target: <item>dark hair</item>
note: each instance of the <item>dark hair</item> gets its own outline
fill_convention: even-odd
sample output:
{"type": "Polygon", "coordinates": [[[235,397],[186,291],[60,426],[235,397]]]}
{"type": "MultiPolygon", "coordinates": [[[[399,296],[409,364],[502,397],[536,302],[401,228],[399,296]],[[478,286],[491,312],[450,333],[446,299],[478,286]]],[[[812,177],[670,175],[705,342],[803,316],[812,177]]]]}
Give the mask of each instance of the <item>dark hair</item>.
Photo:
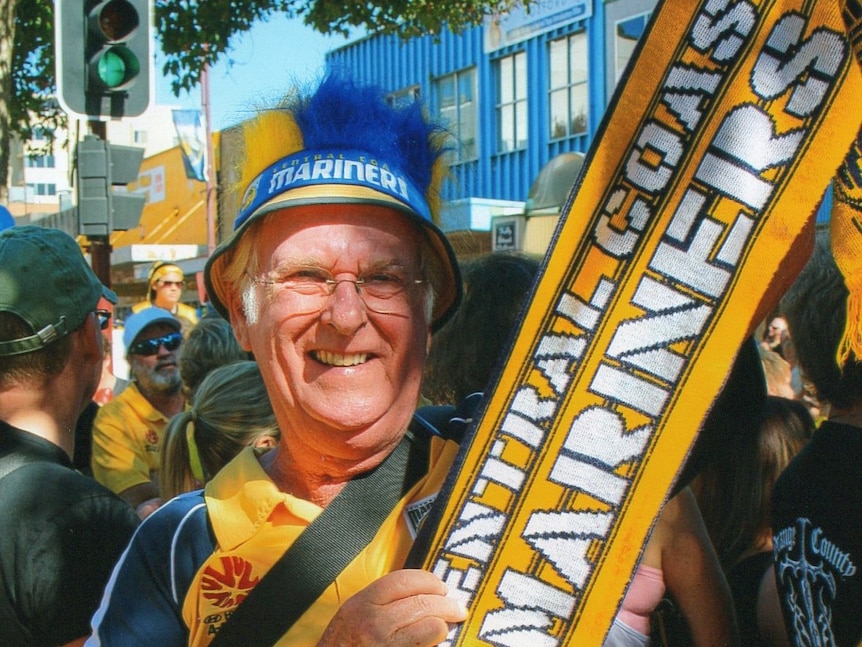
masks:
{"type": "Polygon", "coordinates": [[[696,439],[675,483],[672,496],[677,493],[719,457],[727,446],[741,442],[753,435],[767,397],[767,386],[756,340],[748,337],[740,348],[724,383],[702,423],[696,439]]]}
{"type": "MultiPolygon", "coordinates": [[[[66,335],[44,347],[34,351],[17,355],[5,356],[0,357],[0,386],[7,386],[18,381],[30,380],[51,375],[59,374],[63,369],[70,356],[72,348],[71,335],[66,335]]],[[[17,315],[9,312],[1,312],[0,317],[0,341],[14,340],[34,334],[33,328],[17,315]]]]}
{"type": "Polygon", "coordinates": [[[216,368],[232,362],[249,359],[249,355],[239,344],[229,323],[218,316],[209,316],[204,318],[190,330],[183,344],[183,351],[178,361],[185,397],[191,402],[199,385],[210,371],[216,368]]]}
{"type": "Polygon", "coordinates": [[[810,439],[815,429],[815,422],[802,402],[769,395],[766,400],[760,417],[754,421],[753,432],[726,444],[705,469],[698,490],[698,498],[705,524],[724,569],[729,570],[745,551],[756,544],[758,535],[770,527],[770,499],[774,484],[781,472],[810,439]]]}
{"type": "Polygon", "coordinates": [[[848,292],[843,277],[834,260],[830,249],[828,235],[820,234],[812,256],[784,297],[782,306],[787,316],[800,368],[816,389],[818,398],[840,408],[847,408],[862,399],[862,364],[852,353],[842,368],[838,366],[836,358],[839,342],[844,331],[848,292]]]}
{"type": "Polygon", "coordinates": [[[423,395],[434,403],[456,404],[469,394],[486,389],[507,349],[519,321],[525,300],[532,286],[540,264],[538,259],[525,254],[506,252],[494,252],[462,264],[464,296],[458,311],[433,337],[430,352],[425,367],[423,386],[423,395]]]}

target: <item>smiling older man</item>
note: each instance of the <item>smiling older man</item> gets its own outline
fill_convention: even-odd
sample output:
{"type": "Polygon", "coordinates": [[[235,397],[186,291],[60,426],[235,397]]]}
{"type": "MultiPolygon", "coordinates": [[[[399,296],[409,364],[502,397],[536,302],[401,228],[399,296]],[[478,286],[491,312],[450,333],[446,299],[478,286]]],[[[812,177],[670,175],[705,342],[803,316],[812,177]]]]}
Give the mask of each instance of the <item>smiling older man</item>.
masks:
{"type": "Polygon", "coordinates": [[[163,506],[145,522],[117,571],[94,622],[96,644],[107,645],[385,645],[432,645],[444,640],[449,624],[466,617],[436,575],[402,568],[422,514],[441,487],[458,447],[455,443],[410,430],[432,330],[448,318],[460,300],[460,277],[450,244],[433,222],[443,169],[443,130],[426,120],[421,106],[391,107],[380,92],[332,75],[313,93],[276,110],[264,112],[245,126],[246,156],[240,188],[246,189],[233,236],[221,244],[207,264],[206,277],[212,302],[231,322],[239,342],[257,358],[283,435],[278,448],[269,452],[245,451],[208,484],[204,493],[191,493],[163,506]]]}

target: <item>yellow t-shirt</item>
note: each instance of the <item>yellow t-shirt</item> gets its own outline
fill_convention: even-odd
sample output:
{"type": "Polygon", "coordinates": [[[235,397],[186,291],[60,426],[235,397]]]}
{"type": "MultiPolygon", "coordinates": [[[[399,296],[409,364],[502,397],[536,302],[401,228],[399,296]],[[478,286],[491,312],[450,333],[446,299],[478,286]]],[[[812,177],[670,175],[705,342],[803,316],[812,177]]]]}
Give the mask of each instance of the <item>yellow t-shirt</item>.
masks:
{"type": "MultiPolygon", "coordinates": [[[[189,647],[203,647],[209,644],[230,613],[300,534],[323,511],[319,506],[279,491],[260,466],[253,449],[245,450],[207,484],[205,492],[210,519],[219,547],[198,571],[190,586],[182,608],[183,619],[190,630],[189,647]]],[[[372,541],[343,571],[277,644],[286,647],[315,646],[339,607],[350,597],[384,574],[402,567],[415,537],[416,527],[441,487],[458,450],[456,443],[433,438],[430,447],[430,466],[428,475],[421,479],[391,512],[372,541]]]]}
{"type": "Polygon", "coordinates": [[[133,486],[155,481],[159,466],[162,437],[169,419],[154,408],[139,391],[136,384],[132,383],[110,402],[100,408],[93,423],[91,467],[96,480],[118,494],[133,486]]]}

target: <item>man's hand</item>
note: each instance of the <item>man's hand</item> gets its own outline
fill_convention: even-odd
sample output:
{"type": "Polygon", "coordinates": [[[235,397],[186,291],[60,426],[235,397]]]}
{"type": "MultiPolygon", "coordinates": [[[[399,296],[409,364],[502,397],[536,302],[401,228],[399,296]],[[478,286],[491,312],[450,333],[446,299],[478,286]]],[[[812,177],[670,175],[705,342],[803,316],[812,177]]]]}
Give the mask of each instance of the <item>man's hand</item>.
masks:
{"type": "Polygon", "coordinates": [[[400,570],[385,575],[346,601],[333,618],[317,647],[403,646],[429,647],[444,641],[449,630],[448,623],[463,622],[467,614],[458,601],[446,597],[447,588],[439,578],[429,572],[421,570],[400,570]]]}

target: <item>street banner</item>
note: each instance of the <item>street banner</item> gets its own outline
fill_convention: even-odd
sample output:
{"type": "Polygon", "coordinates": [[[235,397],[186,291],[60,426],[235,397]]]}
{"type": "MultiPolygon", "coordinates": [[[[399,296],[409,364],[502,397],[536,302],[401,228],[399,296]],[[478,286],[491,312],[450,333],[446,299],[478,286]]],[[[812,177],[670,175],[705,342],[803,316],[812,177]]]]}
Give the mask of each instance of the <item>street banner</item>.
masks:
{"type": "Polygon", "coordinates": [[[202,114],[200,110],[180,109],[173,109],[172,114],[175,127],[183,156],[183,160],[187,178],[206,182],[206,147],[202,121],[202,114]]]}
{"type": "Polygon", "coordinates": [[[815,213],[827,186],[856,138],[862,118],[862,76],[852,48],[859,45],[859,2],[680,0],[660,3],[625,78],[620,83],[568,201],[509,356],[418,541],[418,563],[439,575],[470,610],[468,621],[453,628],[445,645],[599,646],[608,631],[656,517],[673,486],[705,416],[728,374],[736,351],[775,304],[809,257],[813,242],[815,213]]]}

